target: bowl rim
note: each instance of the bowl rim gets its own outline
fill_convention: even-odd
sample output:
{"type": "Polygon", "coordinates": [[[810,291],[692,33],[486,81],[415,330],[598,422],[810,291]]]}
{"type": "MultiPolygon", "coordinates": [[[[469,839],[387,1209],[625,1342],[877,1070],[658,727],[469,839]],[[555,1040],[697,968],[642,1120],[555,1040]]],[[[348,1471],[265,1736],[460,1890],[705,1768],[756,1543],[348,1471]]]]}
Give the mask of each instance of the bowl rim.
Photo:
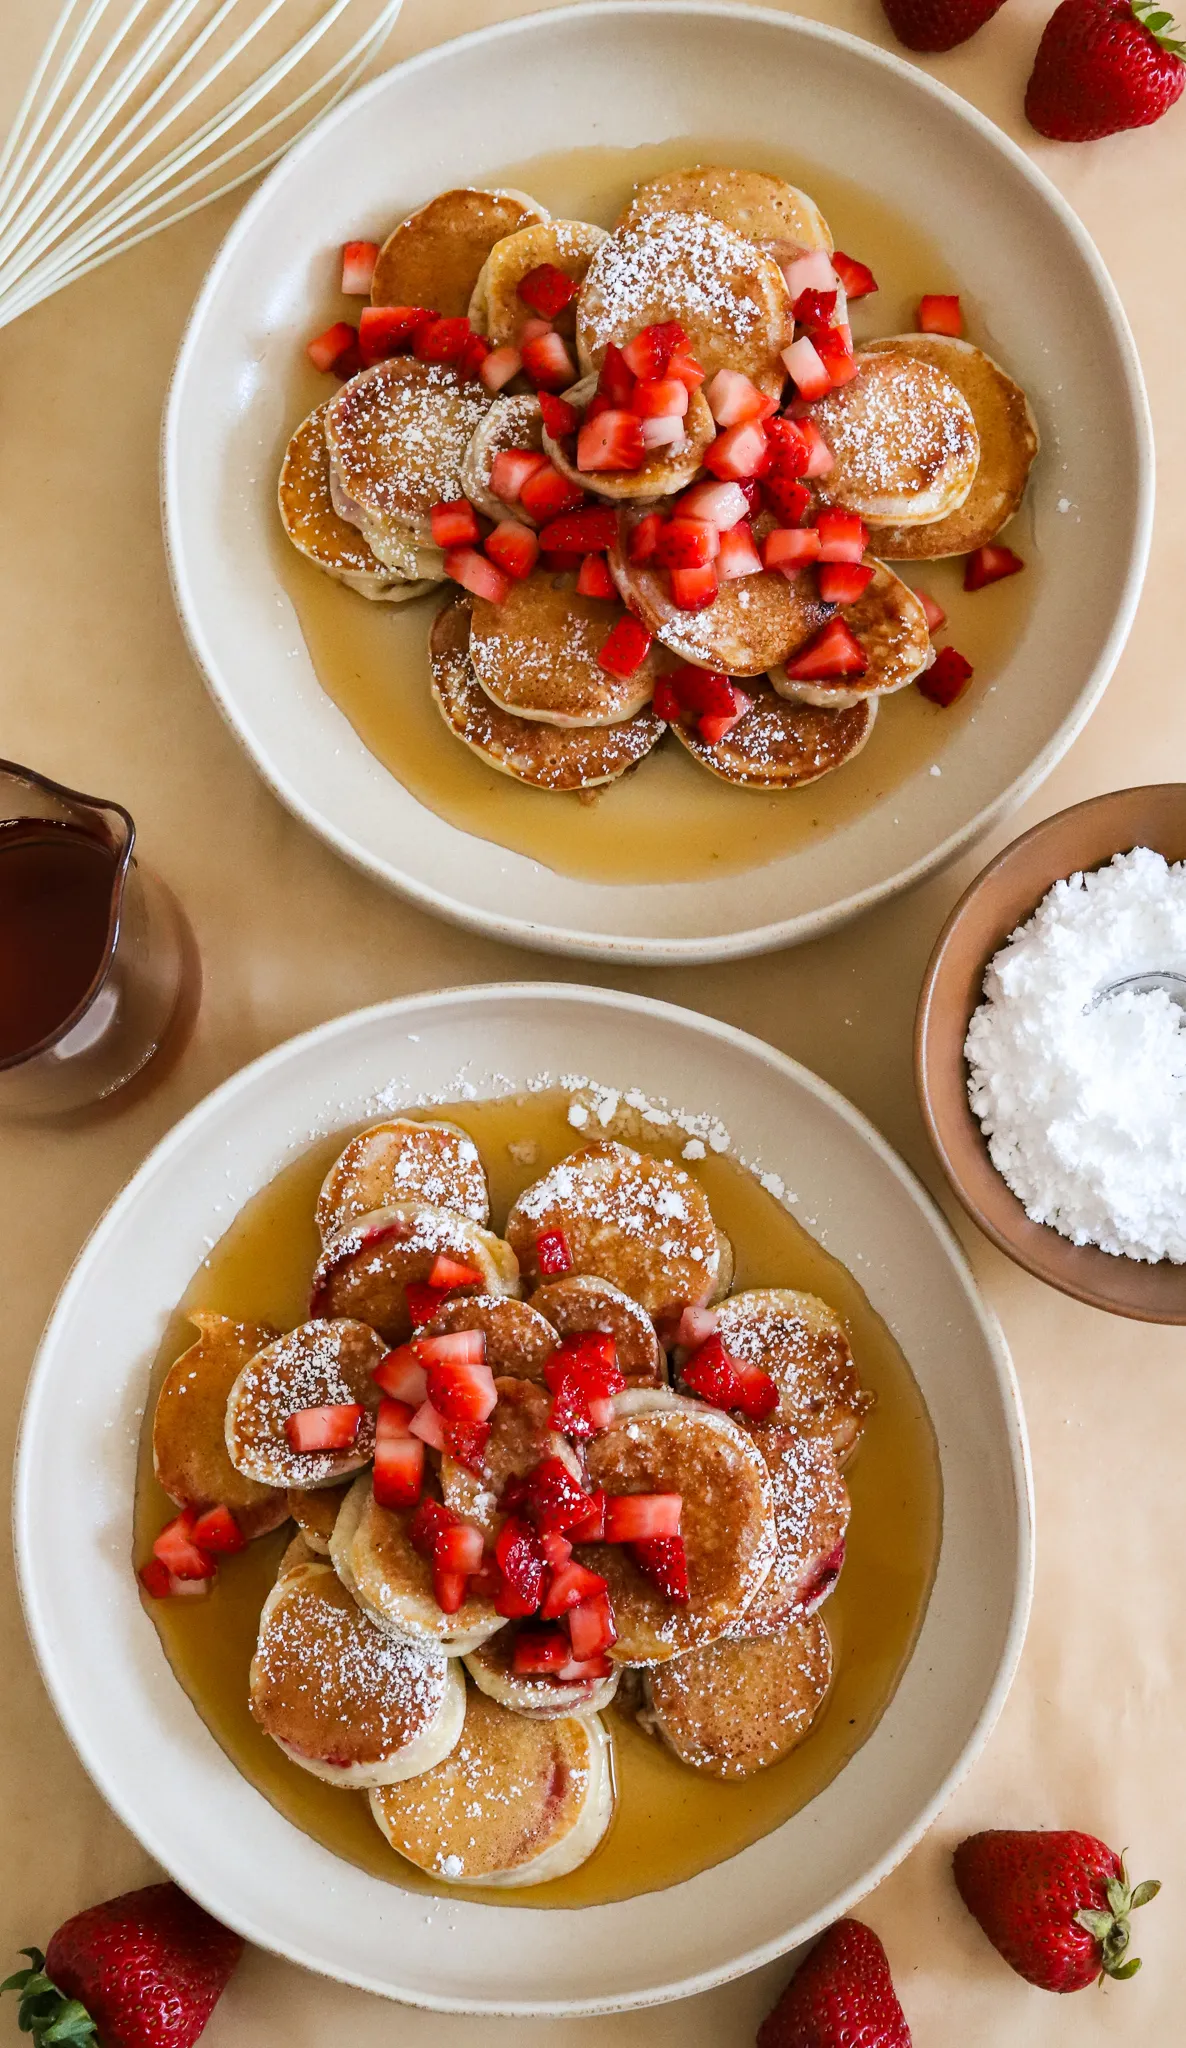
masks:
{"type": "MultiPolygon", "coordinates": [[[[936,1009],[939,983],[953,939],[983,887],[997,875],[1008,871],[1024,853],[1073,819],[1108,805],[1119,806],[1171,788],[1181,788],[1186,803],[1185,782],[1140,784],[1094,794],[1041,819],[1000,850],[974,877],[952,908],[937,937],[922,978],[914,1022],[913,1063],[916,1094],[930,1143],[951,1190],[970,1219],[1012,1262],[1057,1291],[1088,1306],[1129,1320],[1171,1326],[1186,1324],[1186,1308],[1177,1312],[1120,1299],[1087,1279],[1079,1281],[1011,1236],[979,1205],[952,1158],[944,1123],[936,1111],[930,1081],[932,1062],[932,1022],[936,1009]]],[[[1045,1235],[1069,1250],[1096,1250],[1077,1246],[1045,1224],[1045,1235]]],[[[1055,882],[1066,877],[1058,874],[1045,885],[1024,917],[1032,916],[1055,882]]],[[[1007,934],[983,954],[981,977],[991,958],[1007,941],[1007,934]]],[[[996,1174],[978,1120],[972,1118],[985,1157],[996,1174]]],[[[1126,1268],[1144,1264],[1119,1254],[1119,1264],[1126,1268]]],[[[967,1072],[961,1044],[960,1058],[967,1072]]]]}
{"type": "MultiPolygon", "coordinates": [[[[568,983],[512,982],[449,988],[388,1000],[325,1022],[267,1051],[211,1091],[166,1132],[107,1207],[89,1234],[63,1282],[39,1343],[19,1419],[13,1493],[13,1538],[22,1611],[40,1675],[71,1744],[107,1803],[139,1842],[199,1903],[267,1952],[374,1993],[436,2011],[526,2017],[593,2015],[648,2007],[707,1991],[762,1966],[814,1937],[879,1884],[916,1846],[981,1754],[995,1726],[1015,1677],[1026,1635],[1034,1584],[1034,1493],[1029,1443],[1019,1385],[999,1321],[980,1293],[965,1252],[929,1191],[870,1121],[836,1089],[776,1047],[719,1019],[619,990],[568,983]],[[563,1001],[604,1011],[628,1027],[632,1018],[652,1014],[765,1064],[781,1080],[812,1095],[872,1150],[934,1233],[981,1329],[1002,1418],[1003,1451],[1011,1481],[1016,1549],[997,1671],[957,1756],[916,1815],[867,1871],[783,1934],[693,1975],[595,1999],[473,2000],[405,1990],[311,1956],[295,1941],[236,1912],[208,1890],[201,1869],[124,1795],[118,1762],[109,1763],[103,1736],[94,1733],[62,1670],[56,1638],[40,1612],[32,1530],[40,1511],[31,1441],[42,1419],[56,1337],[141,1192],[227,1105],[246,1100],[274,1072],[381,1020],[402,1023],[461,1002],[478,1006],[525,1001],[535,1005],[563,1001]]],[[[902,1681],[919,1653],[917,1641],[901,1677],[902,1681]]]]}
{"type": "Polygon", "coordinates": [[[353,865],[429,912],[461,927],[505,942],[577,958],[657,965],[744,958],[808,940],[845,923],[941,869],[1033,794],[1073,743],[1102,698],[1130,632],[1147,567],[1153,523],[1155,462],[1151,414],[1136,346],[1119,294],[1089,233],[1052,181],[998,125],[936,78],[888,50],[828,24],[733,0],[582,0],[492,24],[430,46],[374,78],[338,105],[281,159],[238,214],[216,252],[194,300],[172,370],[162,415],[159,474],[163,540],[174,603],[191,656],[218,710],[263,781],[294,816],[353,865]],[[665,18],[677,25],[681,16],[717,19],[734,27],[739,20],[840,47],[955,114],[1006,160],[1043,201],[1084,261],[1123,361],[1123,389],[1137,446],[1135,524],[1130,558],[1117,610],[1077,702],[1027,768],[996,798],[910,865],[824,907],[735,932],[688,938],[606,934],[478,908],[395,866],[332,820],[256,747],[227,687],[190,590],[176,486],[177,443],[189,365],[231,260],[290,169],[318,149],[324,137],[386,91],[394,74],[429,72],[444,54],[540,32],[541,25],[584,19],[603,25],[635,18],[665,18]]]}

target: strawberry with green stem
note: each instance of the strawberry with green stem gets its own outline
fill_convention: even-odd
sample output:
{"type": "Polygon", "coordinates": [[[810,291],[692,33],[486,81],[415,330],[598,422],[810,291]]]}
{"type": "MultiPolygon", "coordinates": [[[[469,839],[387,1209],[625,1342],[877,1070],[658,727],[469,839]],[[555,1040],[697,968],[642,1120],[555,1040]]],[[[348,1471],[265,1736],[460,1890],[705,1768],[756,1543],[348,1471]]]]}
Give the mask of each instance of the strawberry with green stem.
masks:
{"type": "Polygon", "coordinates": [[[1186,43],[1178,36],[1172,15],[1156,0],[1062,0],[1043,31],[1025,96],[1025,112],[1032,127],[1053,140],[1086,141],[1145,126],[1159,119],[1181,96],[1186,86],[1186,43]]]}
{"type": "Polygon", "coordinates": [[[1123,1982],[1140,1970],[1140,1960],[1129,1955],[1130,1913],[1152,1900],[1161,1888],[1157,1880],[1130,1885],[1124,1861],[1097,1838],[1075,1831],[993,1831],[978,1834],[958,1845],[954,1857],[955,1880],[963,1901],[996,1949],[1015,1971],[1038,1988],[1061,1993],[1076,1991],[1107,1977],[1123,1982]]]}

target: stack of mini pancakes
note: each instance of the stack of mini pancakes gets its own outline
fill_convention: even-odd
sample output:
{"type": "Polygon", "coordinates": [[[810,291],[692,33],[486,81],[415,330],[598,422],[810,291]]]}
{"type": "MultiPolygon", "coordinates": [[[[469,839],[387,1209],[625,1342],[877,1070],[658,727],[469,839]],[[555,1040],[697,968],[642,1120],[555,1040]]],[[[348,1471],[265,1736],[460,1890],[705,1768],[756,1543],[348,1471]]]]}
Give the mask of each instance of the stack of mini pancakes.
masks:
{"type": "Polygon", "coordinates": [[[323,1242],[309,1320],[287,1334],[198,1312],[199,1341],[171,1366],[154,1415],[154,1458],[161,1486],[190,1514],[222,1505],[248,1541],[293,1518],[299,1526],[263,1608],[250,1679],[251,1713],[294,1764],[339,1787],[367,1790],[374,1819],[398,1854],[450,1884],[529,1885],[571,1871],[595,1850],[613,1815],[611,1736],[601,1717],[625,1678],[638,1718],[690,1767],[728,1780],[774,1764],[805,1737],[829,1690],[832,1651],[819,1609],[840,1575],[850,1506],[841,1470],[858,1443],[868,1409],[841,1321],[820,1299],[787,1289],[731,1293],[734,1257],[698,1182],[678,1164],[606,1138],[575,1151],[521,1193],[499,1238],[491,1232],[485,1169],[473,1140],[454,1124],[396,1118],[352,1138],[325,1179],[316,1215],[323,1242]],[[525,1671],[514,1650],[523,1622],[501,1612],[486,1567],[525,1487],[544,1464],[591,1497],[678,1496],[687,1577],[683,1597],[669,1596],[627,1543],[574,1540],[576,1564],[605,1582],[617,1635],[606,1656],[583,1672],[525,1671]],[[429,1451],[421,1504],[397,1510],[375,1499],[376,1368],[410,1337],[442,1258],[470,1276],[434,1301],[416,1339],[474,1332],[498,1396],[480,1456],[429,1451]],[[589,1432],[562,1430],[548,1365],[593,1332],[615,1360],[621,1389],[589,1432]],[[470,1534],[480,1563],[446,1613],[413,1524],[424,1504],[470,1534]],[[690,1391],[708,1342],[770,1394],[761,1421],[690,1391]],[[339,1448],[294,1449],[291,1418],[346,1405],[362,1420],[339,1448]]]}
{"type": "MultiPolygon", "coordinates": [[[[630,532],[648,512],[668,512],[699,476],[717,427],[700,391],[692,394],[681,443],[658,447],[632,472],[576,469],[572,446],[546,432],[532,379],[521,373],[496,391],[449,365],[399,353],[358,373],[296,430],[283,463],[279,507],[289,539],[318,567],[370,598],[393,603],[424,594],[446,578],[444,553],[433,542],[431,510],[466,498],[483,520],[539,524],[491,492],[491,469],[500,451],[540,452],[592,502],[617,508],[620,535],[607,560],[618,597],[588,596],[546,557],[498,603],[481,594],[454,595],[437,614],[430,633],[433,696],[450,731],[491,766],[522,783],[549,790],[594,790],[635,768],[668,731],[652,705],[657,680],[680,664],[737,680],[743,712],[719,738],[693,716],[671,716],[671,730],[698,762],[729,784],[765,791],[799,788],[851,760],[868,739],[881,700],[920,678],[934,659],[925,607],[886,563],[966,555],[988,544],[1017,511],[1039,441],[1024,393],[988,355],[965,340],[932,333],[897,334],[861,344],[841,383],[807,407],[788,385],[785,355],[796,334],[790,279],[806,257],[832,258],[832,234],[809,196],[772,175],[723,167],[692,167],[640,185],[612,233],[586,222],[554,220],[530,196],[514,191],[449,190],[399,224],[378,253],[371,290],[373,306],[425,308],[468,322],[497,351],[519,348],[533,315],[517,288],[543,265],[571,280],[577,296],[551,323],[580,376],[565,396],[579,409],[594,395],[607,353],[656,323],[677,322],[706,378],[728,368],[800,418],[808,411],[833,460],[810,480],[812,505],[854,513],[865,525],[871,581],[842,614],[865,659],[864,674],[803,681],[787,670],[838,607],[819,598],[813,573],[760,567],[721,583],[714,601],[690,611],[674,604],[663,570],[631,559],[630,532]],[[597,660],[625,605],[654,637],[653,648],[625,680],[597,660]]],[[[751,539],[760,550],[779,519],[755,498],[751,539]]],[[[834,321],[845,322],[844,290],[838,279],[834,321]]]]}

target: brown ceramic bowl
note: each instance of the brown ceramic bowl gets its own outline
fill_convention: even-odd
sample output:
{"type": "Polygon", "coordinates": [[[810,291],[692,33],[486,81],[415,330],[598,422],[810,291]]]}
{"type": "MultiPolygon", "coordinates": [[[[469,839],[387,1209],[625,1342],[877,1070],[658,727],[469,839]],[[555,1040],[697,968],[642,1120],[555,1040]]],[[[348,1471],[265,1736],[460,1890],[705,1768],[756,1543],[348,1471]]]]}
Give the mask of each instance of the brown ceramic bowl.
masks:
{"type": "Polygon", "coordinates": [[[970,1017],[982,998],[983,976],[989,961],[1016,927],[1027,920],[1055,881],[1106,863],[1113,855],[1144,844],[1174,862],[1186,858],[1186,784],[1165,784],[1116,791],[1088,800],[1047,819],[1003,850],[975,880],[953,910],[936,944],[922,986],[915,1026],[915,1074],[920,1103],[933,1146],[955,1194],[977,1225],[1015,1262],[1050,1285],[1097,1308],[1139,1320],[1170,1324],[1186,1324],[1186,1266],[1164,1261],[1153,1265],[1073,1244],[1050,1227],[1031,1220],[995,1168],[968,1099],[964,1043],[970,1017]]]}

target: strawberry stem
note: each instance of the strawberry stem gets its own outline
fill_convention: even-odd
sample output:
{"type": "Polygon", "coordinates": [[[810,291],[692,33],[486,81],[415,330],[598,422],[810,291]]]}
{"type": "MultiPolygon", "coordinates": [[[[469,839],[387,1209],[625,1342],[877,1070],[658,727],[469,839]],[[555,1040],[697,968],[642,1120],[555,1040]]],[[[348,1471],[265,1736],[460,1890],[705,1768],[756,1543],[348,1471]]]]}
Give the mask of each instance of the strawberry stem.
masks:
{"type": "Polygon", "coordinates": [[[34,1947],[21,1951],[29,1958],[30,1968],[13,1974],[0,1985],[0,1995],[11,1990],[19,1994],[18,2024],[21,2031],[31,2035],[38,2048],[94,2048],[97,2040],[95,2023],[81,2002],[67,1998],[44,1972],[44,1954],[34,1947]]]}
{"type": "Polygon", "coordinates": [[[1126,1956],[1131,1934],[1129,1914],[1155,1897],[1161,1888],[1159,1880],[1142,1881],[1134,1887],[1130,1885],[1125,1863],[1122,1857],[1120,1878],[1111,1878],[1105,1887],[1109,1910],[1083,1909],[1075,1914],[1075,1921],[1096,1940],[1100,1947],[1100,1983],[1106,1976],[1118,1981],[1130,1980],[1141,1968],[1140,1959],[1126,1956]]]}
{"type": "Polygon", "coordinates": [[[1175,18],[1162,7],[1159,0],[1130,0],[1132,11],[1139,24],[1149,32],[1164,51],[1181,58],[1186,58],[1186,43],[1178,39],[1175,18]]]}

